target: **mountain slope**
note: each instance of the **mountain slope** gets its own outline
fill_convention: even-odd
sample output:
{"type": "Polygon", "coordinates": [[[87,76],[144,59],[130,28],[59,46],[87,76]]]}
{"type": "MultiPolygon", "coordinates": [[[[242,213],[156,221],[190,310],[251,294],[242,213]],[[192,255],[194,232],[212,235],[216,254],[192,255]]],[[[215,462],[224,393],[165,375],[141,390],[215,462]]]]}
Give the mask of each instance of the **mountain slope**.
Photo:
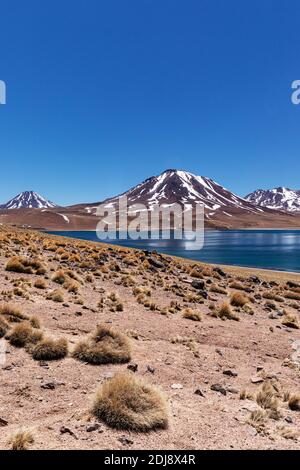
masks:
{"type": "MultiPolygon", "coordinates": [[[[197,202],[202,203],[207,210],[214,211],[221,208],[238,208],[238,209],[257,212],[257,208],[252,204],[231,192],[209,178],[195,175],[185,171],[169,169],[157,176],[153,176],[122,194],[127,197],[129,205],[136,204],[143,204],[151,209],[154,204],[164,204],[168,205],[176,203],[192,205],[197,202]]],[[[118,201],[119,195],[105,200],[105,204],[115,205],[118,201]]]]}
{"type": "Polygon", "coordinates": [[[0,209],[4,210],[21,209],[46,209],[58,207],[57,205],[50,201],[44,198],[44,197],[33,191],[26,191],[19,194],[7,202],[7,203],[0,206],[0,209]]]}
{"type": "Polygon", "coordinates": [[[279,187],[269,190],[264,190],[260,189],[253,192],[249,194],[245,197],[246,200],[257,206],[264,207],[272,209],[285,211],[290,212],[300,212],[300,190],[292,190],[288,188],[283,187],[279,187]]]}

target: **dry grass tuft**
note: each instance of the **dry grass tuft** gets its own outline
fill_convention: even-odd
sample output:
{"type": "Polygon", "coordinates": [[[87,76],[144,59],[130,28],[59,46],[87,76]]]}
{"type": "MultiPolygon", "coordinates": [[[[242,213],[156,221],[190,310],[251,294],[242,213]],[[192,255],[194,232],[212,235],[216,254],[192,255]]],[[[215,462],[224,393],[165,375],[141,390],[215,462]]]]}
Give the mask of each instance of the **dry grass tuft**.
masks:
{"type": "Polygon", "coordinates": [[[19,450],[21,451],[28,450],[29,446],[34,443],[34,439],[33,435],[30,431],[20,430],[10,437],[10,438],[8,442],[11,446],[12,450],[19,450]]]}
{"type": "Polygon", "coordinates": [[[260,390],[256,395],[256,402],[262,407],[260,408],[276,411],[278,410],[279,403],[278,396],[278,392],[274,386],[270,381],[266,381],[262,386],[260,390]]]}
{"type": "Polygon", "coordinates": [[[298,393],[294,394],[293,394],[289,397],[288,404],[289,408],[294,411],[300,411],[300,394],[298,393]]]}
{"type": "Polygon", "coordinates": [[[137,378],[131,373],[120,373],[115,375],[112,379],[105,382],[96,393],[93,403],[92,413],[105,422],[110,426],[115,428],[120,429],[144,432],[159,428],[167,428],[168,422],[168,416],[167,405],[165,399],[157,388],[151,385],[146,384],[143,380],[137,378]]]}
{"type": "Polygon", "coordinates": [[[200,312],[194,310],[190,308],[185,308],[182,314],[183,318],[189,319],[195,321],[201,321],[202,318],[200,312]]]}
{"type": "Polygon", "coordinates": [[[79,360],[93,364],[122,363],[130,361],[131,357],[131,346],[129,338],[121,332],[119,332],[112,328],[104,326],[98,326],[93,335],[89,338],[78,343],[75,348],[72,355],[79,360]]]}
{"type": "Polygon", "coordinates": [[[36,274],[40,275],[46,273],[46,268],[42,261],[36,258],[35,259],[18,256],[14,256],[7,262],[6,267],[6,271],[29,274],[36,274]]]}
{"type": "Polygon", "coordinates": [[[37,279],[34,283],[34,287],[40,289],[45,289],[47,288],[47,284],[45,280],[43,279],[37,279]]]}
{"type": "Polygon", "coordinates": [[[0,316],[5,317],[3,318],[9,322],[15,322],[15,323],[23,321],[28,319],[28,316],[23,314],[19,309],[18,307],[12,304],[8,303],[3,303],[0,307],[0,316]]]}
{"type": "Polygon", "coordinates": [[[9,342],[13,345],[17,347],[24,347],[30,345],[36,344],[43,338],[43,333],[39,330],[33,329],[29,322],[24,322],[17,324],[9,335],[9,342]]]}
{"type": "Polygon", "coordinates": [[[63,292],[60,290],[58,289],[53,291],[47,295],[46,299],[51,300],[55,302],[62,303],[64,300],[63,292]]]}
{"type": "Polygon", "coordinates": [[[240,292],[235,292],[231,294],[230,299],[230,303],[232,306],[239,307],[243,307],[249,300],[249,299],[244,293],[240,292]]]}
{"type": "Polygon", "coordinates": [[[283,317],[281,323],[285,326],[296,329],[299,329],[299,325],[297,316],[294,314],[287,312],[286,311],[283,317]]]}
{"type": "Polygon", "coordinates": [[[232,310],[230,305],[228,301],[224,301],[214,312],[214,315],[218,317],[219,318],[226,320],[227,319],[232,320],[239,321],[240,319],[232,310]]]}
{"type": "Polygon", "coordinates": [[[68,352],[68,344],[67,340],[63,338],[61,339],[55,340],[47,338],[39,342],[32,348],[31,352],[33,359],[38,360],[58,360],[63,358],[67,356],[68,352]]]}

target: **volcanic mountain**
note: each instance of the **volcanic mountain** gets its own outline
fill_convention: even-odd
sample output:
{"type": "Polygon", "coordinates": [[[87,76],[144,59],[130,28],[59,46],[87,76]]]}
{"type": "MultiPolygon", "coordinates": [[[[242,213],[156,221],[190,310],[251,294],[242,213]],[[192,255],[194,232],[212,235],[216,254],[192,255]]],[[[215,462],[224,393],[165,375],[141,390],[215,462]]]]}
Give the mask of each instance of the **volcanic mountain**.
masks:
{"type": "Polygon", "coordinates": [[[300,212],[300,190],[294,190],[287,188],[283,187],[280,187],[269,190],[260,189],[253,192],[249,194],[245,197],[246,200],[257,206],[265,207],[278,210],[290,212],[300,212]]]}
{"type": "Polygon", "coordinates": [[[50,201],[46,199],[37,193],[33,191],[24,191],[13,198],[6,203],[0,206],[0,209],[5,210],[5,209],[9,210],[16,209],[47,209],[57,207],[57,205],[50,201]]]}

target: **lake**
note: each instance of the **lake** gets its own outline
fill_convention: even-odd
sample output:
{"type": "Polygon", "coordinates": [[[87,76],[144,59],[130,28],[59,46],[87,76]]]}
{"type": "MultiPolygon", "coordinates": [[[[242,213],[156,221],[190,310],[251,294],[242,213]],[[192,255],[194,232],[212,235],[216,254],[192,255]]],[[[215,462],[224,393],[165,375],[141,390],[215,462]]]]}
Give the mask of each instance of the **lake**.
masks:
{"type": "MultiPolygon", "coordinates": [[[[287,271],[300,272],[300,231],[294,230],[239,230],[217,231],[211,230],[205,232],[205,240],[203,249],[197,251],[186,249],[186,242],[182,240],[123,240],[109,241],[109,243],[130,247],[149,250],[156,250],[163,253],[210,263],[242,266],[287,271]]],[[[49,233],[86,240],[99,241],[95,232],[79,231],[58,231],[49,233]]]]}

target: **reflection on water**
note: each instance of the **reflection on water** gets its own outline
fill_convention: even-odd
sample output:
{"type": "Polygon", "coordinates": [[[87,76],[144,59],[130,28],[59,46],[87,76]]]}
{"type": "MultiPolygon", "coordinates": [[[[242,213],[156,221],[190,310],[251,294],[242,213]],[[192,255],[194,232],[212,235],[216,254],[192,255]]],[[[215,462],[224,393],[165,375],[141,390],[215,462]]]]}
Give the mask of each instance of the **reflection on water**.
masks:
{"type": "MultiPolygon", "coordinates": [[[[163,253],[198,260],[206,262],[273,269],[277,270],[294,271],[300,272],[300,231],[258,230],[245,231],[241,230],[231,230],[227,231],[205,231],[204,249],[198,250],[190,250],[189,245],[190,241],[173,239],[169,240],[153,240],[149,239],[143,240],[124,240],[108,241],[108,242],[124,246],[150,250],[156,250],[163,253]]],[[[60,235],[95,241],[99,241],[95,232],[86,232],[49,232],[60,235]]]]}

